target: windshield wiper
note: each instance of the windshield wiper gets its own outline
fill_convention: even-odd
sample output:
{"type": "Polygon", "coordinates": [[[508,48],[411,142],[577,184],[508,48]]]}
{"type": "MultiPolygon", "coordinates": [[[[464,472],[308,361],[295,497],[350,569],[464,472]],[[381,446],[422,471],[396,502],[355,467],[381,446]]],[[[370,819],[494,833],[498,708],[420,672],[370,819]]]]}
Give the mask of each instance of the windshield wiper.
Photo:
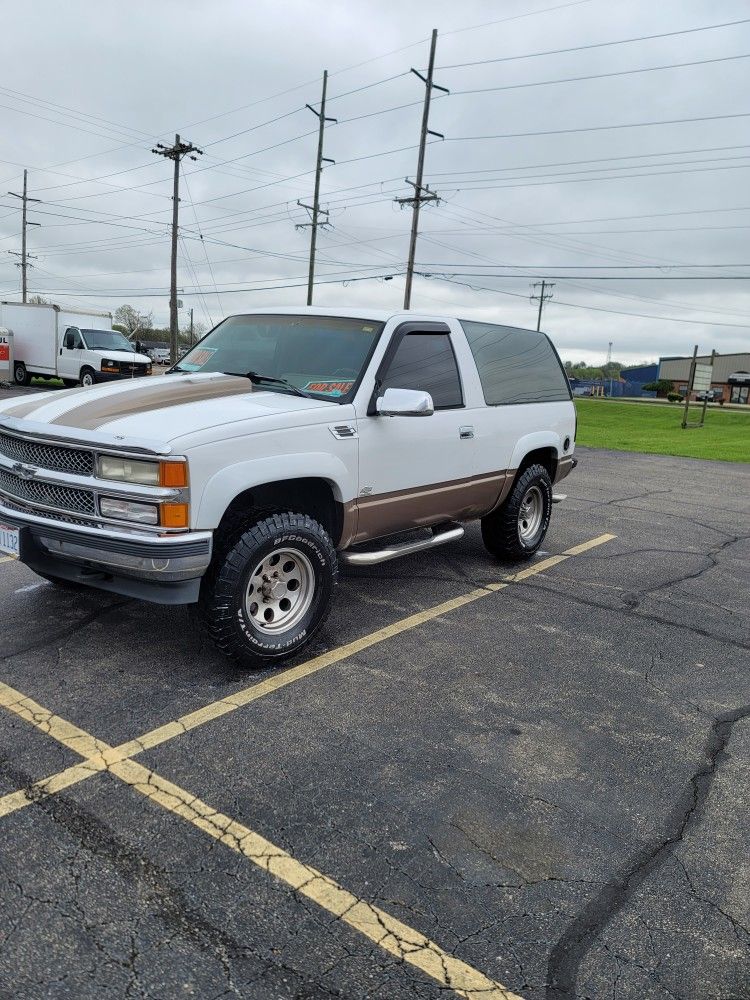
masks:
{"type": "Polygon", "coordinates": [[[250,371],[245,373],[225,372],[224,374],[242,377],[249,379],[253,385],[259,385],[263,383],[282,386],[290,391],[294,394],[302,397],[311,399],[315,397],[287,380],[261,374],[254,371],[250,371]]]}

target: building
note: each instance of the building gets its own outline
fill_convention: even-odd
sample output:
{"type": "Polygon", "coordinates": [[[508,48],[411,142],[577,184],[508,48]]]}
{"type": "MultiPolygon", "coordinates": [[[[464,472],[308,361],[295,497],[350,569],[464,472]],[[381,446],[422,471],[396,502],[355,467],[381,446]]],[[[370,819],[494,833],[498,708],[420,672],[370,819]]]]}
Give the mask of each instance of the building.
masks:
{"type": "MultiPolygon", "coordinates": [[[[731,354],[717,354],[714,359],[711,387],[715,401],[745,404],[750,404],[750,352],[731,354]]],[[[676,391],[686,392],[693,358],[689,357],[664,357],[660,359],[658,378],[673,381],[676,391]]],[[[710,354],[697,357],[697,363],[710,364],[710,354]]]]}
{"type": "Polygon", "coordinates": [[[658,364],[654,364],[630,367],[622,369],[620,375],[623,384],[621,395],[628,397],[655,397],[656,393],[652,391],[644,391],[643,387],[656,381],[658,377],[658,364]]]}

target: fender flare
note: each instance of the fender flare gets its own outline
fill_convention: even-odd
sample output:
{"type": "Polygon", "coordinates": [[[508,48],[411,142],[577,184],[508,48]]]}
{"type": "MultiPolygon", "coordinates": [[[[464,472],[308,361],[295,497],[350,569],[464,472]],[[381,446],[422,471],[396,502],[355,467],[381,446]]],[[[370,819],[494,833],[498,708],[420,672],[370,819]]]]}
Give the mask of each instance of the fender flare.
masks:
{"type": "Polygon", "coordinates": [[[211,531],[217,527],[224,513],[234,499],[246,490],[272,482],[289,481],[306,478],[321,479],[329,483],[336,501],[342,504],[351,501],[356,495],[355,475],[350,471],[342,460],[333,455],[322,452],[308,452],[299,454],[283,455],[283,464],[278,457],[266,457],[240,462],[220,470],[207,480],[199,497],[195,500],[195,525],[211,531]]]}
{"type": "Polygon", "coordinates": [[[509,469],[514,472],[519,468],[525,456],[531,452],[543,448],[553,448],[559,460],[562,446],[561,440],[558,434],[548,431],[538,431],[523,436],[516,443],[511,458],[509,469]]]}

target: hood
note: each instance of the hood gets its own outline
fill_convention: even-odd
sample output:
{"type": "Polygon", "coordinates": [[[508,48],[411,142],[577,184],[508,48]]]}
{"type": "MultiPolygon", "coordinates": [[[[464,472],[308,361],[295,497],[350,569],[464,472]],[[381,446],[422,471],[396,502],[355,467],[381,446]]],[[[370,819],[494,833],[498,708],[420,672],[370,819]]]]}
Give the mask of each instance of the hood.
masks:
{"type": "Polygon", "coordinates": [[[175,374],[106,384],[95,387],[29,395],[0,403],[0,418],[8,416],[70,429],[73,437],[76,429],[91,433],[96,431],[167,443],[200,431],[257,418],[283,418],[284,427],[314,421],[317,414],[324,420],[330,419],[331,407],[338,409],[340,404],[257,388],[244,378],[219,374],[179,375],[175,374]]]}
{"type": "Polygon", "coordinates": [[[151,359],[143,354],[132,352],[114,350],[114,351],[97,348],[88,350],[103,358],[132,363],[151,364],[151,359]]]}

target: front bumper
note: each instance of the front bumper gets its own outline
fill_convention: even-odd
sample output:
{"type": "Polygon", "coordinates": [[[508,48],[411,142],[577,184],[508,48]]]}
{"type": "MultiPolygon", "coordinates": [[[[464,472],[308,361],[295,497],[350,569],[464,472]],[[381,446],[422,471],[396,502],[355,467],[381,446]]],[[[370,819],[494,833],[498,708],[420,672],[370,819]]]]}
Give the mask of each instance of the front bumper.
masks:
{"type": "Polygon", "coordinates": [[[35,571],[105,590],[162,604],[194,603],[198,600],[200,581],[211,560],[212,532],[206,531],[167,536],[157,536],[95,528],[52,520],[5,506],[0,500],[0,521],[20,530],[20,560],[35,571]]]}
{"type": "Polygon", "coordinates": [[[96,384],[114,381],[121,381],[126,379],[147,377],[152,373],[148,372],[136,373],[124,372],[108,372],[96,371],[94,374],[94,380],[96,384]]]}

